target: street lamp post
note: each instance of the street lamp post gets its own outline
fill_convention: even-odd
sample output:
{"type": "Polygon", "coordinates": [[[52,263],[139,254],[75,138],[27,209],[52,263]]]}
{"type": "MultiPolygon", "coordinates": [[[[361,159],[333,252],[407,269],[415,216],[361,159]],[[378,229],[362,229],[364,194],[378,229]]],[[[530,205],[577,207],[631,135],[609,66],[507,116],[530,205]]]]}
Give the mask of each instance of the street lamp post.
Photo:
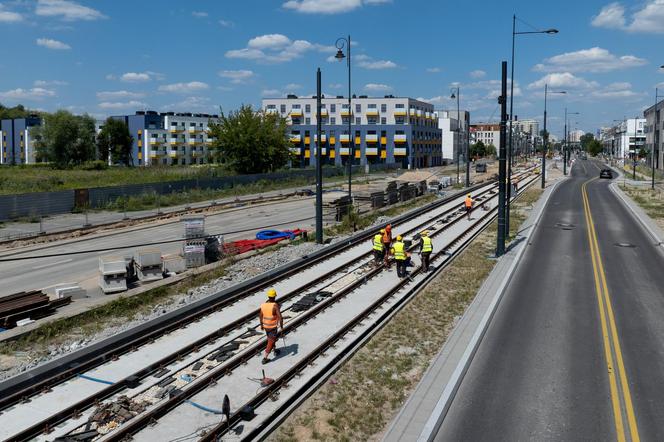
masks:
{"type": "MultiPolygon", "coordinates": [[[[547,102],[548,88],[548,84],[545,83],[544,106],[544,113],[543,117],[544,123],[544,136],[542,150],[542,168],[541,172],[542,176],[541,181],[541,188],[544,189],[545,188],[546,168],[546,154],[548,147],[547,117],[547,102]]],[[[555,94],[566,94],[566,91],[556,91],[550,93],[555,94]]]]}
{"type": "MultiPolygon", "coordinates": [[[[451,100],[456,98],[457,104],[457,126],[456,130],[457,134],[457,176],[456,183],[458,184],[460,180],[460,171],[461,141],[460,111],[459,103],[460,97],[460,89],[458,86],[451,89],[451,100]]],[[[468,184],[465,185],[468,186],[468,184]]]]}
{"type": "Polygon", "coordinates": [[[656,86],[655,91],[655,104],[653,110],[653,142],[651,154],[651,189],[654,190],[655,182],[655,156],[657,152],[656,145],[657,147],[657,136],[658,132],[657,123],[657,115],[658,93],[658,89],[656,86]]]}
{"type": "Polygon", "coordinates": [[[564,143],[563,158],[564,162],[563,167],[564,171],[564,175],[567,175],[567,165],[569,152],[568,141],[569,140],[568,135],[568,115],[579,115],[579,112],[567,112],[567,107],[565,107],[564,135],[564,143]]]}
{"type": "Polygon", "coordinates": [[[351,190],[352,172],[352,162],[354,154],[354,137],[352,136],[351,125],[352,116],[353,114],[351,106],[351,38],[349,34],[346,38],[342,37],[337,39],[335,45],[338,50],[335,58],[340,61],[344,58],[347,58],[348,76],[348,133],[349,139],[348,143],[349,149],[348,162],[348,195],[350,200],[350,204],[352,204],[352,194],[351,190]],[[347,57],[344,55],[343,50],[345,46],[347,53],[347,57]]]}
{"type": "Polygon", "coordinates": [[[510,93],[509,120],[509,147],[507,151],[508,157],[507,166],[508,164],[507,179],[507,195],[506,218],[505,226],[507,230],[505,237],[509,236],[509,226],[511,191],[511,180],[513,155],[512,150],[513,139],[512,135],[513,131],[513,100],[514,78],[515,44],[515,39],[516,35],[533,34],[557,34],[559,30],[552,28],[544,30],[528,31],[516,31],[516,15],[513,13],[511,66],[510,93]]]}

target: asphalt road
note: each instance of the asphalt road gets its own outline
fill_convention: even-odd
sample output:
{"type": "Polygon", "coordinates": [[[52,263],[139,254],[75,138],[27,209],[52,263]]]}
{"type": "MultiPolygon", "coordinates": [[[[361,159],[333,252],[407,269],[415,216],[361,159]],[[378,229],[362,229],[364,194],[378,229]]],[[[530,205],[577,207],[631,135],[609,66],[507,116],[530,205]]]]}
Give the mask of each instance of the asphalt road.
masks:
{"type": "MultiPolygon", "coordinates": [[[[2,280],[0,287],[0,297],[24,290],[48,288],[61,283],[77,283],[89,290],[89,294],[102,296],[97,286],[98,258],[104,255],[131,255],[135,249],[152,242],[182,239],[184,231],[181,222],[157,225],[112,235],[90,238],[68,243],[56,243],[26,252],[11,251],[0,253],[0,258],[13,258],[101,249],[112,247],[126,247],[119,250],[96,252],[56,257],[5,262],[0,262],[0,273],[2,280]]],[[[313,198],[294,198],[284,202],[248,207],[233,211],[206,216],[206,233],[211,234],[225,234],[225,240],[249,238],[266,226],[274,226],[279,229],[310,228],[313,224],[315,214],[313,198]]],[[[182,242],[178,241],[157,246],[164,255],[181,253],[182,242]]]]}
{"type": "Polygon", "coordinates": [[[593,180],[586,185],[591,223],[586,224],[582,185],[599,175],[599,167],[590,161],[579,161],[573,168],[570,179],[560,184],[550,199],[538,228],[455,397],[435,440],[445,441],[596,440],[664,440],[664,265],[664,255],[608,187],[608,180],[593,180]],[[593,237],[597,240],[598,249],[593,248],[593,237]]]}

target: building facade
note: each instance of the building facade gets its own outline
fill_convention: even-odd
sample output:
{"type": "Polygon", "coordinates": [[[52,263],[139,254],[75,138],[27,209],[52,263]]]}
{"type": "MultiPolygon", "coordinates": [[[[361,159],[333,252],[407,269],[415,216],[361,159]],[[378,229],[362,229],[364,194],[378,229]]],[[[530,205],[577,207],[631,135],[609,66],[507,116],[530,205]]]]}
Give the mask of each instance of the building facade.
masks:
{"type": "Polygon", "coordinates": [[[604,152],[615,158],[623,158],[627,157],[632,158],[643,148],[650,151],[652,144],[647,145],[646,140],[646,119],[642,118],[633,118],[625,120],[614,126],[600,129],[600,135],[599,139],[603,146],[604,152]]]}
{"type": "Polygon", "coordinates": [[[580,130],[576,129],[569,132],[569,137],[568,141],[571,143],[580,143],[581,139],[581,137],[586,133],[582,130],[580,130]]]}
{"type": "MultiPolygon", "coordinates": [[[[530,135],[532,137],[539,136],[539,121],[532,119],[524,119],[522,120],[518,120],[514,121],[514,128],[515,132],[519,132],[530,135]]],[[[508,123],[508,129],[509,127],[509,121],[508,123]]]]}
{"type": "MultiPolygon", "coordinates": [[[[433,105],[410,98],[387,96],[383,98],[371,98],[367,96],[352,97],[350,110],[347,97],[339,96],[333,98],[323,98],[321,114],[322,121],[321,150],[323,164],[338,165],[347,164],[349,157],[355,165],[388,164],[398,164],[403,168],[428,167],[442,164],[440,132],[434,112],[433,105]],[[349,120],[351,124],[351,134],[348,129],[349,120]]],[[[294,166],[304,167],[316,165],[315,155],[317,123],[316,108],[317,98],[302,98],[289,94],[286,98],[271,98],[263,100],[262,107],[265,112],[277,114],[287,119],[294,166]]]]}
{"type": "Polygon", "coordinates": [[[460,111],[458,116],[456,110],[452,111],[446,110],[440,110],[436,112],[438,123],[438,128],[441,129],[441,142],[442,158],[444,162],[456,162],[458,156],[461,155],[461,160],[465,160],[465,150],[470,142],[467,138],[469,134],[468,131],[470,120],[469,112],[465,111],[460,111]]]}
{"type": "Polygon", "coordinates": [[[482,141],[483,144],[487,145],[492,145],[496,148],[496,152],[498,152],[500,148],[500,123],[480,123],[476,124],[470,124],[470,130],[474,137],[477,142],[482,141]]]}
{"type": "Polygon", "coordinates": [[[661,134],[663,127],[661,116],[662,110],[664,110],[664,100],[659,102],[655,105],[650,107],[644,111],[645,123],[645,147],[648,152],[655,152],[655,168],[662,168],[663,160],[662,155],[663,157],[661,134]]]}
{"type": "Polygon", "coordinates": [[[0,129],[2,136],[2,142],[0,158],[0,164],[34,164],[37,160],[32,138],[30,135],[32,128],[41,124],[41,119],[35,116],[31,117],[18,119],[5,119],[0,122],[0,129]]]}
{"type": "Polygon", "coordinates": [[[125,122],[133,139],[132,159],[134,166],[167,165],[188,165],[205,164],[209,162],[209,146],[213,140],[208,134],[209,123],[218,121],[218,115],[167,112],[161,113],[153,111],[138,111],[133,115],[113,116],[112,118],[125,122]]]}

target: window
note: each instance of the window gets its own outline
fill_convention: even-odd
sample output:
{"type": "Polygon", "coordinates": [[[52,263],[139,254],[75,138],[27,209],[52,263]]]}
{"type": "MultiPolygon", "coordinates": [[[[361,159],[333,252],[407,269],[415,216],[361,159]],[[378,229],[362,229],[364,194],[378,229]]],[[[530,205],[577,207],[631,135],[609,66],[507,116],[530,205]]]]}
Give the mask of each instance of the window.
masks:
{"type": "Polygon", "coordinates": [[[381,117],[381,124],[383,125],[387,124],[386,119],[387,121],[386,117],[381,117]]]}
{"type": "Polygon", "coordinates": [[[406,118],[397,116],[396,118],[395,116],[395,124],[405,124],[405,119],[406,118]]]}
{"type": "Polygon", "coordinates": [[[377,124],[377,118],[375,117],[368,117],[367,119],[367,123],[370,124],[374,125],[377,124]]]}
{"type": "Polygon", "coordinates": [[[348,124],[349,122],[349,117],[342,117],[342,123],[344,124],[348,124]]]}
{"type": "Polygon", "coordinates": [[[337,124],[336,123],[336,119],[335,117],[331,117],[330,119],[330,123],[333,125],[337,124]]]}
{"type": "Polygon", "coordinates": [[[292,109],[301,109],[301,105],[299,104],[293,104],[292,107],[292,109]]]}
{"type": "Polygon", "coordinates": [[[308,116],[306,119],[305,117],[305,124],[307,125],[311,124],[311,123],[310,119],[311,120],[308,116]]]}
{"type": "Polygon", "coordinates": [[[356,112],[361,112],[361,104],[356,104],[356,112]]]}
{"type": "Polygon", "coordinates": [[[310,104],[306,104],[305,107],[305,111],[306,113],[310,113],[311,111],[311,106],[310,104]]]}
{"type": "Polygon", "coordinates": [[[171,127],[177,127],[177,122],[171,122],[171,127]]]}
{"type": "Polygon", "coordinates": [[[405,104],[403,103],[397,103],[396,105],[395,103],[395,108],[399,109],[403,109],[405,108],[405,104]]]}
{"type": "Polygon", "coordinates": [[[189,126],[191,127],[195,127],[196,125],[196,123],[195,122],[191,122],[189,126]]]}
{"type": "Polygon", "coordinates": [[[321,106],[322,109],[326,109],[326,104],[324,103],[322,103],[321,106]]]}
{"type": "Polygon", "coordinates": [[[386,112],[387,110],[387,105],[385,104],[381,104],[381,112],[386,112]]]}
{"type": "Polygon", "coordinates": [[[292,118],[292,124],[297,125],[301,124],[300,119],[301,118],[292,118]]]}
{"type": "Polygon", "coordinates": [[[331,104],[330,107],[330,112],[334,113],[335,111],[336,113],[336,104],[331,104]]]}
{"type": "Polygon", "coordinates": [[[281,114],[286,113],[286,106],[287,105],[284,104],[280,105],[280,112],[283,113],[281,114]]]}
{"type": "Polygon", "coordinates": [[[276,105],[272,104],[268,104],[270,105],[267,105],[267,109],[276,109],[276,105]]]}
{"type": "Polygon", "coordinates": [[[361,117],[356,117],[355,119],[355,123],[356,125],[360,125],[361,123],[361,117]]]}
{"type": "Polygon", "coordinates": [[[378,106],[374,103],[370,103],[369,105],[368,103],[368,108],[371,109],[376,109],[377,107],[378,106]]]}

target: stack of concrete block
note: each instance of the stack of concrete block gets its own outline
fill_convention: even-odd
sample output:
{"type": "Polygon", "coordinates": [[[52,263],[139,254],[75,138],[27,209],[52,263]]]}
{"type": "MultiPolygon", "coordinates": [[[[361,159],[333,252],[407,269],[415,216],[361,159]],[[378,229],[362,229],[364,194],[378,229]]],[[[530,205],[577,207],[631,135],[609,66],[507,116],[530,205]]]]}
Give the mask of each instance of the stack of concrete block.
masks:
{"type": "Polygon", "coordinates": [[[161,251],[155,248],[146,248],[142,249],[139,249],[134,252],[134,265],[137,277],[142,282],[146,282],[158,280],[163,278],[163,269],[161,251]]]}
{"type": "Polygon", "coordinates": [[[205,217],[202,215],[191,215],[182,218],[184,225],[184,231],[185,241],[183,245],[183,254],[186,268],[190,268],[199,267],[205,265],[205,248],[206,244],[205,233],[205,217]]]}
{"type": "Polygon", "coordinates": [[[124,257],[120,256],[103,256],[99,258],[99,285],[103,293],[108,294],[127,290],[127,269],[124,257]]]}

